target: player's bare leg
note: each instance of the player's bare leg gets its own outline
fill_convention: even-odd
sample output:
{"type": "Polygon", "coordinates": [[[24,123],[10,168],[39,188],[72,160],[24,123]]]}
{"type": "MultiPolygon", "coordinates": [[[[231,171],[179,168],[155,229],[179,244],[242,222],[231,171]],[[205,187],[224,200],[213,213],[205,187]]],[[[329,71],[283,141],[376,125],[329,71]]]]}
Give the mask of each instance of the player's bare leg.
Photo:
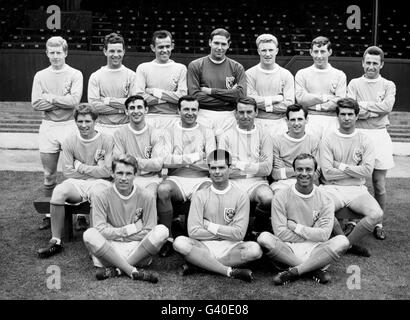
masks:
{"type": "Polygon", "coordinates": [[[239,266],[251,261],[259,259],[262,255],[262,251],[258,243],[251,241],[245,241],[247,242],[242,242],[237,245],[230,250],[225,256],[219,259],[222,264],[226,266],[239,266]]]}
{"type": "MultiPolygon", "coordinates": [[[[59,156],[59,152],[55,153],[44,153],[40,152],[40,159],[43,167],[44,177],[44,181],[43,185],[44,191],[44,197],[51,197],[53,190],[56,186],[57,174],[57,167],[59,156]]],[[[50,218],[50,214],[46,214],[43,219],[42,223],[39,227],[40,230],[44,230],[50,228],[51,224],[50,218]]]]}
{"type": "MultiPolygon", "coordinates": [[[[374,189],[374,196],[376,200],[385,214],[386,202],[386,180],[387,170],[374,169],[372,176],[372,180],[374,189]]],[[[386,238],[386,234],[381,221],[381,222],[377,224],[373,232],[374,236],[379,240],[383,240],[386,238]]]]}

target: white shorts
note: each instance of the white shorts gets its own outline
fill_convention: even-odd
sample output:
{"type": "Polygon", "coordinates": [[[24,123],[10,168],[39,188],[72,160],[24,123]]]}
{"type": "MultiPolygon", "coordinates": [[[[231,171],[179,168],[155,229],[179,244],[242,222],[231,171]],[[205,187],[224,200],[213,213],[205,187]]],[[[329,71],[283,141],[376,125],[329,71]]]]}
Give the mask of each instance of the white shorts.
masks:
{"type": "Polygon", "coordinates": [[[290,179],[280,180],[276,181],[271,184],[270,187],[273,191],[274,192],[276,192],[280,190],[288,188],[296,183],[296,179],[294,178],[288,178],[290,179]]]}
{"type": "Polygon", "coordinates": [[[394,167],[393,150],[393,144],[390,136],[386,128],[381,129],[356,129],[366,134],[370,138],[374,145],[375,149],[375,164],[374,169],[382,170],[386,170],[390,169],[394,167]]]}
{"type": "Polygon", "coordinates": [[[108,181],[103,179],[90,179],[86,180],[69,178],[69,179],[63,181],[62,184],[70,184],[74,186],[80,195],[82,199],[82,202],[87,202],[85,201],[91,202],[91,194],[93,190],[98,185],[109,187],[112,183],[108,181]]]}
{"type": "Polygon", "coordinates": [[[270,119],[256,118],[254,123],[260,123],[265,130],[273,137],[280,135],[287,132],[288,130],[287,121],[286,123],[286,118],[276,119],[270,119]]]}
{"type": "Polygon", "coordinates": [[[370,195],[368,191],[366,186],[362,185],[363,186],[350,186],[328,185],[320,185],[319,187],[329,195],[334,202],[335,206],[335,212],[341,208],[345,207],[349,207],[350,203],[357,198],[361,196],[366,194],[370,195]]]}
{"type": "Polygon", "coordinates": [[[219,136],[227,130],[236,123],[235,112],[233,111],[213,111],[204,109],[200,109],[198,115],[197,122],[209,128],[213,129],[215,136],[219,136]]]}
{"type": "Polygon", "coordinates": [[[141,188],[145,189],[148,185],[152,184],[156,184],[157,187],[163,180],[164,179],[156,175],[154,176],[150,176],[146,177],[142,176],[136,176],[133,182],[134,184],[141,188]]]}
{"type": "Polygon", "coordinates": [[[262,177],[254,177],[250,178],[236,179],[231,179],[232,184],[239,188],[241,190],[245,192],[247,192],[248,196],[251,196],[252,194],[259,186],[264,185],[269,186],[268,181],[262,177]]]}
{"type": "Polygon", "coordinates": [[[228,255],[231,250],[239,244],[243,242],[243,241],[218,240],[208,240],[206,241],[201,241],[209,250],[216,260],[219,260],[228,255]]]}
{"type": "Polygon", "coordinates": [[[339,127],[339,123],[338,118],[334,116],[319,115],[311,114],[313,115],[308,115],[308,121],[306,125],[306,132],[314,135],[320,138],[327,132],[332,132],[338,129],[339,127]]]}
{"type": "Polygon", "coordinates": [[[304,262],[308,259],[312,252],[318,245],[322,244],[322,242],[313,242],[307,241],[305,242],[299,243],[295,243],[285,242],[290,248],[292,250],[296,257],[300,259],[304,262]]]}
{"type": "Polygon", "coordinates": [[[70,120],[66,121],[58,122],[47,120],[42,120],[39,130],[39,151],[42,153],[58,153],[61,149],[62,142],[70,135],[75,133],[76,127],[74,120],[70,120]]]}
{"type": "Polygon", "coordinates": [[[175,114],[166,114],[150,113],[145,115],[145,119],[147,124],[159,130],[163,130],[174,125],[180,119],[179,115],[175,114]]]}
{"type": "Polygon", "coordinates": [[[120,128],[129,124],[119,124],[121,125],[108,124],[96,123],[95,128],[96,131],[109,135],[112,137],[114,136],[114,132],[120,128]]]}
{"type": "MultiPolygon", "coordinates": [[[[133,252],[135,250],[139,247],[141,241],[122,242],[120,241],[107,240],[107,241],[115,250],[119,255],[125,259],[129,259],[128,258],[133,252]]],[[[103,263],[96,257],[93,254],[92,258],[93,260],[94,266],[99,267],[104,267],[103,263]]]]}
{"type": "Polygon", "coordinates": [[[198,189],[203,183],[208,182],[212,183],[211,179],[207,177],[193,178],[189,178],[177,176],[168,176],[165,181],[169,180],[175,183],[179,189],[183,197],[184,202],[191,199],[192,196],[198,189]]]}

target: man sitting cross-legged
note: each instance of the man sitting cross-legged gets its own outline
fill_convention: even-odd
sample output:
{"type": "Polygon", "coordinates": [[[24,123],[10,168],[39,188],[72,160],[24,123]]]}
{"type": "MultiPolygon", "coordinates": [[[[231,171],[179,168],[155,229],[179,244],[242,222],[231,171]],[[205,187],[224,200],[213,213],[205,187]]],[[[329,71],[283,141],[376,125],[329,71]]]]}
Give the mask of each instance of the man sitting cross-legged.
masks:
{"type": "MultiPolygon", "coordinates": [[[[193,195],[188,218],[188,237],[182,236],[177,237],[174,242],[174,249],[183,255],[186,261],[201,268],[230,277],[239,279],[249,282],[253,280],[252,270],[246,269],[232,268],[260,258],[262,254],[260,246],[255,242],[249,241],[243,242],[249,220],[249,199],[246,193],[233,185],[229,180],[231,157],[226,150],[217,149],[210,153],[207,158],[212,185],[199,190],[193,195]]],[[[188,274],[190,268],[185,265],[184,274],[188,274]]]]}
{"type": "Polygon", "coordinates": [[[78,129],[78,133],[72,134],[63,141],[63,155],[62,160],[63,174],[68,179],[64,181],[55,188],[50,201],[51,223],[52,238],[48,246],[38,250],[38,254],[40,258],[46,258],[63,251],[61,240],[64,226],[65,210],[65,204],[70,202],[74,204],[89,201],[92,205],[94,191],[98,186],[106,187],[110,185],[109,181],[102,179],[109,179],[111,176],[111,166],[113,147],[113,139],[109,135],[95,131],[95,125],[98,114],[95,108],[88,104],[79,104],[74,111],[74,118],[78,129]]]}
{"type": "Polygon", "coordinates": [[[93,256],[93,264],[97,267],[96,278],[100,280],[118,276],[124,273],[134,280],[141,280],[156,283],[159,278],[153,273],[142,269],[138,269],[134,266],[146,266],[150,264],[153,256],[157,253],[168,237],[168,229],[162,225],[157,225],[157,215],[155,209],[155,197],[151,194],[133,183],[137,169],[137,162],[135,158],[129,155],[123,155],[114,159],[112,166],[114,181],[114,185],[95,195],[93,213],[93,228],[88,229],[83,235],[84,243],[93,256]]]}
{"type": "MultiPolygon", "coordinates": [[[[327,192],[334,202],[336,211],[346,206],[359,215],[364,216],[348,236],[351,245],[355,245],[367,234],[372,233],[376,225],[382,220],[383,212],[376,200],[370,194],[365,186],[366,178],[371,177],[374,168],[375,158],[375,149],[373,144],[369,137],[364,133],[356,130],[355,126],[360,109],[358,102],[350,98],[344,98],[337,102],[336,113],[340,124],[339,129],[331,133],[323,139],[320,148],[320,165],[322,172],[322,177],[324,184],[320,186],[327,192]]],[[[343,234],[340,227],[338,233],[343,234]]]]}
{"type": "Polygon", "coordinates": [[[273,156],[272,137],[261,124],[254,123],[258,112],[256,101],[252,98],[240,98],[236,106],[235,115],[237,124],[226,131],[220,138],[218,148],[224,149],[231,153],[233,160],[232,166],[233,172],[230,176],[234,185],[248,193],[251,202],[256,204],[253,230],[256,232],[266,231],[270,229],[270,224],[269,220],[270,216],[271,201],[273,197],[273,193],[269,186],[267,179],[272,170],[273,156]]]}
{"type": "MultiPolygon", "coordinates": [[[[192,96],[182,96],[178,102],[178,110],[180,117],[180,121],[166,129],[166,134],[164,158],[164,168],[169,168],[168,177],[159,185],[158,190],[157,208],[158,210],[159,222],[171,229],[173,218],[173,208],[172,201],[186,202],[191,199],[192,194],[196,191],[207,185],[211,184],[211,180],[208,177],[208,170],[204,157],[216,148],[215,138],[213,130],[197,123],[197,118],[199,110],[199,104],[196,98],[192,96]]],[[[173,236],[170,237],[158,255],[165,257],[169,255],[172,251],[173,236]]]]}
{"type": "Polygon", "coordinates": [[[339,235],[330,239],[334,221],[334,206],[332,201],[324,191],[314,185],[313,181],[317,165],[315,158],[309,154],[300,154],[295,158],[293,165],[296,175],[296,184],[277,192],[272,202],[272,224],[274,235],[268,232],[262,232],[256,241],[266,250],[267,257],[275,263],[279,262],[291,267],[287,270],[279,273],[273,279],[274,285],[283,285],[300,277],[303,273],[320,283],[327,283],[331,277],[323,269],[329,265],[332,261],[336,261],[349,246],[349,242],[344,235],[339,235]]]}

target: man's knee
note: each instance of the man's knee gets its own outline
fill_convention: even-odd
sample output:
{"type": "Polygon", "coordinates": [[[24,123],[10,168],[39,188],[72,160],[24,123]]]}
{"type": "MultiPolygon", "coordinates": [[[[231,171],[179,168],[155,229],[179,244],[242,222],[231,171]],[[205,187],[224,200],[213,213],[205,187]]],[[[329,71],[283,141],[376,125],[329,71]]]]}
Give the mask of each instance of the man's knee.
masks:
{"type": "Polygon", "coordinates": [[[159,224],[153,228],[152,232],[150,235],[150,240],[154,245],[158,245],[161,244],[166,241],[166,240],[169,236],[169,229],[165,226],[161,224],[159,224]]]}
{"type": "Polygon", "coordinates": [[[264,206],[262,207],[270,208],[273,197],[273,192],[270,188],[269,186],[264,186],[262,187],[261,187],[256,190],[256,196],[255,198],[259,205],[264,206]]]}
{"type": "Polygon", "coordinates": [[[268,249],[272,249],[275,248],[277,239],[274,235],[269,232],[262,232],[257,239],[257,243],[261,246],[268,249]]]}
{"type": "Polygon", "coordinates": [[[262,254],[262,250],[260,246],[257,242],[251,241],[245,243],[246,247],[245,248],[245,254],[244,258],[248,261],[252,261],[261,258],[262,254]]]}
{"type": "Polygon", "coordinates": [[[65,204],[65,202],[68,198],[69,194],[68,196],[69,191],[67,187],[67,184],[63,183],[61,183],[55,187],[52,194],[51,201],[54,204],[65,204]]]}
{"type": "Polygon", "coordinates": [[[93,253],[97,251],[103,246],[106,241],[106,240],[97,229],[93,228],[88,228],[83,234],[83,239],[84,243],[89,250],[93,253]]]}
{"type": "Polygon", "coordinates": [[[190,253],[192,249],[192,245],[187,237],[183,236],[179,236],[174,240],[173,245],[174,250],[178,252],[184,256],[190,253]]]}
{"type": "Polygon", "coordinates": [[[344,252],[349,248],[350,244],[350,243],[347,237],[343,235],[338,235],[329,240],[330,246],[332,249],[333,250],[339,254],[343,253],[344,252]]]}
{"type": "Polygon", "coordinates": [[[165,182],[162,182],[158,187],[157,194],[158,192],[158,198],[163,201],[166,201],[171,199],[172,189],[171,185],[165,182]]]}
{"type": "Polygon", "coordinates": [[[383,212],[379,205],[378,204],[373,207],[369,208],[366,213],[365,216],[370,219],[370,221],[374,224],[376,224],[382,221],[383,216],[383,212]]]}

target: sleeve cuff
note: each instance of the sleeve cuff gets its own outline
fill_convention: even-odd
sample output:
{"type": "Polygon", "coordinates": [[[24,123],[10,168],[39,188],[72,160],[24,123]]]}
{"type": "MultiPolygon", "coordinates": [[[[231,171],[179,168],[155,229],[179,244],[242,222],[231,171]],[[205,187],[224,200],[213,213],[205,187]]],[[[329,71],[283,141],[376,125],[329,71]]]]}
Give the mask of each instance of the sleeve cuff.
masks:
{"type": "Polygon", "coordinates": [[[264,99],[265,107],[273,106],[272,105],[272,98],[270,97],[265,97],[264,99]]]}
{"type": "Polygon", "coordinates": [[[322,107],[321,104],[316,104],[315,107],[316,111],[321,111],[322,107]]]}
{"type": "Polygon", "coordinates": [[[302,228],[303,226],[300,224],[296,224],[296,228],[295,228],[294,232],[299,235],[301,234],[302,228]]]}
{"type": "Polygon", "coordinates": [[[130,224],[125,226],[126,235],[128,236],[134,234],[138,232],[137,228],[135,224],[130,224]]]}
{"type": "Polygon", "coordinates": [[[341,169],[339,170],[344,171],[347,167],[347,165],[343,163],[340,163],[338,169],[341,169]]]}
{"type": "Polygon", "coordinates": [[[162,95],[162,90],[157,88],[153,88],[153,96],[159,99],[161,99],[162,95]]]}
{"type": "Polygon", "coordinates": [[[103,102],[105,105],[109,105],[110,103],[110,97],[105,97],[103,101],[103,102]]]}
{"type": "Polygon", "coordinates": [[[212,233],[212,234],[217,235],[218,230],[219,226],[218,224],[212,223],[210,222],[208,225],[207,230],[212,233]]]}

